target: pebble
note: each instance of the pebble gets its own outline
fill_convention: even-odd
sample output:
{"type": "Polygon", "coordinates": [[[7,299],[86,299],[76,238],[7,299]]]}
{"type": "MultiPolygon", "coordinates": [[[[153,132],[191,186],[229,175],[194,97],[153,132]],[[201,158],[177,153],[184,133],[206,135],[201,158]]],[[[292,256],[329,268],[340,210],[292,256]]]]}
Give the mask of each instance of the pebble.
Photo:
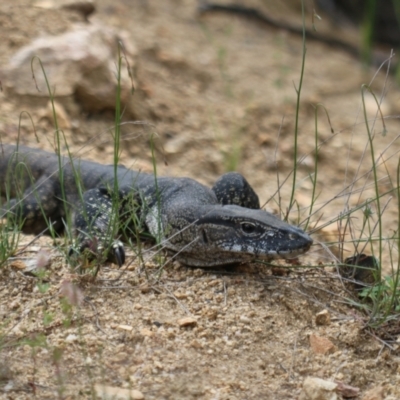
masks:
{"type": "Polygon", "coordinates": [[[10,263],[10,265],[11,267],[19,270],[25,270],[26,268],[26,263],[21,260],[15,260],[10,263]]]}
{"type": "Polygon", "coordinates": [[[242,315],[241,317],[240,315],[240,321],[244,323],[250,323],[251,321],[251,319],[246,316],[242,315]]]}
{"type": "Polygon", "coordinates": [[[144,396],[142,392],[132,389],[124,389],[116,387],[102,385],[100,384],[94,384],[94,388],[96,395],[103,400],[143,400],[144,396]]]}
{"type": "Polygon", "coordinates": [[[337,390],[338,394],[339,392],[343,398],[355,398],[359,396],[360,389],[356,387],[348,385],[343,382],[336,380],[335,381],[338,385],[337,390]]]}
{"type": "Polygon", "coordinates": [[[185,293],[181,292],[174,292],[174,296],[178,299],[185,299],[189,296],[185,293]]]}
{"type": "Polygon", "coordinates": [[[178,325],[181,327],[193,326],[197,325],[197,319],[192,317],[185,317],[178,320],[178,325]]]}
{"type": "Polygon", "coordinates": [[[152,331],[146,328],[144,328],[140,330],[140,334],[143,336],[147,337],[151,337],[154,336],[155,333],[152,331]]]}
{"type": "Polygon", "coordinates": [[[128,325],[120,324],[122,325],[117,325],[117,328],[121,330],[128,331],[132,331],[133,329],[133,327],[129,325],[128,325]]]}
{"type": "Polygon", "coordinates": [[[298,400],[338,400],[338,397],[336,391],[338,385],[336,383],[318,378],[314,377],[307,377],[304,381],[302,390],[298,400]]]}
{"type": "Polygon", "coordinates": [[[312,349],[314,353],[323,355],[326,354],[333,353],[336,349],[335,345],[328,339],[324,337],[316,336],[318,335],[311,334],[309,339],[311,348],[312,349]]]}
{"type": "Polygon", "coordinates": [[[78,340],[78,336],[74,334],[69,334],[65,339],[66,342],[71,343],[72,343],[78,340]]]}
{"type": "Polygon", "coordinates": [[[325,309],[320,312],[316,314],[315,319],[316,325],[322,326],[323,325],[329,325],[331,321],[329,312],[325,309]]]}

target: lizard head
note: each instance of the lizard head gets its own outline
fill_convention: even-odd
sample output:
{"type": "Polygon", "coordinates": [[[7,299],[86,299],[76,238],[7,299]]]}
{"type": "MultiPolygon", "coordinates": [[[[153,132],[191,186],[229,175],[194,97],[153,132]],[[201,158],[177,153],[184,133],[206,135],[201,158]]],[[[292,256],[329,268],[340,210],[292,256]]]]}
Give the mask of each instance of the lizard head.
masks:
{"type": "Polygon", "coordinates": [[[277,258],[293,258],[308,251],[313,242],[309,235],[299,228],[284,222],[275,216],[263,210],[250,209],[233,205],[214,207],[208,211],[194,223],[193,227],[196,232],[196,241],[190,247],[190,252],[183,252],[177,259],[188,265],[199,266],[214,266],[277,258]]]}

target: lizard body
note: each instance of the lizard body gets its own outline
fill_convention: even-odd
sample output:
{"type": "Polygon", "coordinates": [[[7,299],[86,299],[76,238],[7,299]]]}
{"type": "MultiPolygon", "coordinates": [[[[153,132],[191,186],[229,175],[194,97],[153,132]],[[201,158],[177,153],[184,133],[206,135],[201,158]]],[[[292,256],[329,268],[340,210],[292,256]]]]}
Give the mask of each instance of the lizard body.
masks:
{"type": "Polygon", "coordinates": [[[120,166],[106,165],[77,159],[72,161],[67,157],[58,158],[56,154],[23,146],[1,145],[0,150],[0,185],[1,195],[9,200],[1,208],[3,217],[14,213],[23,219],[23,232],[38,234],[47,228],[50,221],[56,231],[64,230],[66,214],[71,210],[80,252],[90,246],[105,247],[105,242],[112,243],[108,251],[115,262],[122,266],[125,259],[124,245],[109,234],[116,213],[125,218],[134,214],[144,230],[175,254],[176,259],[186,265],[206,267],[239,263],[247,261],[294,257],[307,251],[313,240],[299,228],[288,224],[260,208],[258,197],[243,176],[237,173],[224,174],[211,189],[190,178],[157,177],[120,166]],[[113,197],[117,199],[118,209],[113,208],[113,197]]]}

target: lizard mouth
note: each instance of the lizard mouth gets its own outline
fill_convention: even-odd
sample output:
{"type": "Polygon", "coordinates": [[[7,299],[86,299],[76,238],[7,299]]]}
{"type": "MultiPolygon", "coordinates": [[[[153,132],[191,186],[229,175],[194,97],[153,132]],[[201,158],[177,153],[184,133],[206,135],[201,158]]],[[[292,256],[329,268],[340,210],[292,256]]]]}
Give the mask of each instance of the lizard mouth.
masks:
{"type": "Polygon", "coordinates": [[[313,241],[309,236],[308,238],[304,238],[304,243],[300,246],[299,243],[293,244],[292,246],[288,246],[288,248],[283,248],[276,251],[276,257],[285,258],[285,259],[290,258],[292,258],[305,253],[310,249],[313,243],[313,241]]]}

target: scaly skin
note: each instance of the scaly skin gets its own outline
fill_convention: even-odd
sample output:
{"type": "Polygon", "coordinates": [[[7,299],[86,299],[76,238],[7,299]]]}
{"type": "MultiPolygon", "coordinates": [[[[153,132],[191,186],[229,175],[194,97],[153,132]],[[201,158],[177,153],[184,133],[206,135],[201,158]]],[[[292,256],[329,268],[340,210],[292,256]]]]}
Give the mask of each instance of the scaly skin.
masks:
{"type": "Polygon", "coordinates": [[[275,216],[259,208],[259,200],[253,189],[239,173],[223,174],[212,190],[190,178],[157,177],[119,166],[115,173],[113,165],[103,165],[88,161],[61,158],[65,200],[62,195],[58,158],[56,154],[21,146],[5,145],[0,148],[0,170],[1,194],[11,200],[1,209],[4,217],[14,212],[25,221],[22,228],[24,232],[38,234],[47,228],[49,221],[59,233],[64,229],[66,213],[72,212],[78,242],[77,251],[81,252],[88,248],[95,252],[106,248],[110,258],[121,266],[125,259],[123,244],[115,238],[116,233],[110,227],[116,226],[112,218],[120,218],[122,222],[134,217],[140,222],[140,229],[148,233],[174,254],[174,258],[186,265],[208,267],[276,258],[290,258],[305,253],[311,247],[312,239],[300,228],[287,224],[275,216]],[[113,207],[113,198],[117,200],[118,208],[113,207]],[[115,194],[115,178],[119,188],[115,194]]]}

